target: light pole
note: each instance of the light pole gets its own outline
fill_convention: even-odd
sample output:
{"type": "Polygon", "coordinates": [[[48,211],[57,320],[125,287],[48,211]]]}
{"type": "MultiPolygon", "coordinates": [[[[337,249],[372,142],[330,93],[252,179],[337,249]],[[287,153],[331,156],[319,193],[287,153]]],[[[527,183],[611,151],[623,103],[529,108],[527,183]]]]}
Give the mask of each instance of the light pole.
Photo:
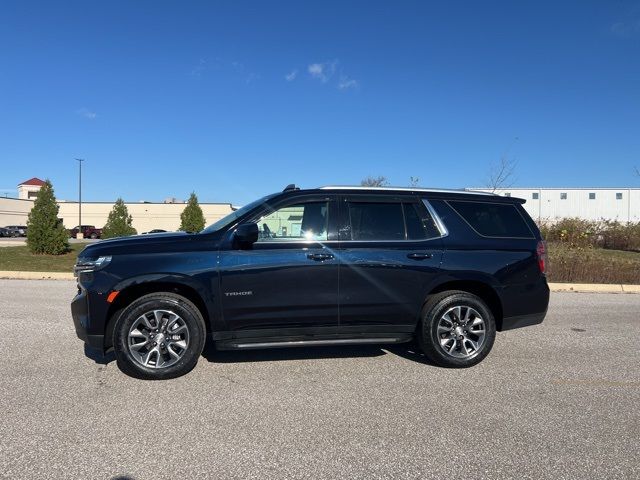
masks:
{"type": "Polygon", "coordinates": [[[76,159],[79,163],[79,226],[79,230],[78,234],[82,235],[83,234],[82,227],[81,215],[82,203],[82,162],[84,162],[84,159],[76,158],[76,159]]]}

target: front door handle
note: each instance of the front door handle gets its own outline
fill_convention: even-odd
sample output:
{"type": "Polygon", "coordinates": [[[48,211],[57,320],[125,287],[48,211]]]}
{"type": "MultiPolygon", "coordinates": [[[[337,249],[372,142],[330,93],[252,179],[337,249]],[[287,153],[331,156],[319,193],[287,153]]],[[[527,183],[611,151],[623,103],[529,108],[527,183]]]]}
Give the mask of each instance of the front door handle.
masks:
{"type": "Polygon", "coordinates": [[[408,253],[407,257],[414,260],[421,260],[428,259],[432,258],[432,254],[428,253],[408,253]]]}
{"type": "Polygon", "coordinates": [[[308,258],[315,261],[322,261],[329,260],[334,258],[334,254],[322,253],[311,253],[307,254],[307,258],[308,258]]]}

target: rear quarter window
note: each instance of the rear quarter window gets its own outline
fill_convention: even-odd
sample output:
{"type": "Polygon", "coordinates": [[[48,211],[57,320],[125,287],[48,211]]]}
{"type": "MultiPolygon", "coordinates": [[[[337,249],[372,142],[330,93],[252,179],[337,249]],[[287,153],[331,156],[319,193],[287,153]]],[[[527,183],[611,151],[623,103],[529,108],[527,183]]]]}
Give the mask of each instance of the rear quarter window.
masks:
{"type": "Polygon", "coordinates": [[[515,205],[485,202],[465,201],[449,201],[448,203],[476,232],[483,236],[492,237],[533,238],[534,236],[531,230],[515,205]]]}

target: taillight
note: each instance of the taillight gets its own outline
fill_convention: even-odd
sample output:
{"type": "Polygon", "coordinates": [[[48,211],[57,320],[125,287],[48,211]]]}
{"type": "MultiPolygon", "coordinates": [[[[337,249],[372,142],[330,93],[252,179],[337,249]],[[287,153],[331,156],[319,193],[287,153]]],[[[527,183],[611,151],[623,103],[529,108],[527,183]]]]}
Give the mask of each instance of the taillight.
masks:
{"type": "Polygon", "coordinates": [[[546,246],[546,242],[540,240],[537,245],[536,251],[539,269],[542,274],[546,274],[547,270],[547,259],[546,246]]]}

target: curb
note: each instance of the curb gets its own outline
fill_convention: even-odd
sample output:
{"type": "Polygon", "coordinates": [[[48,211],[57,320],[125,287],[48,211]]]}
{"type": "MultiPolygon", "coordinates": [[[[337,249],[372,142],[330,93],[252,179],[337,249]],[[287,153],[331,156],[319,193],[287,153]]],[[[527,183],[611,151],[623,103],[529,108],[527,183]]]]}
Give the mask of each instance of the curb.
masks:
{"type": "Polygon", "coordinates": [[[567,292],[590,293],[640,293],[640,285],[607,284],[593,284],[571,283],[553,283],[549,282],[549,287],[552,292],[567,292]]]}
{"type": "Polygon", "coordinates": [[[38,280],[43,279],[66,280],[74,280],[74,275],[70,272],[41,272],[19,271],[0,271],[0,279],[17,279],[38,280]]]}

